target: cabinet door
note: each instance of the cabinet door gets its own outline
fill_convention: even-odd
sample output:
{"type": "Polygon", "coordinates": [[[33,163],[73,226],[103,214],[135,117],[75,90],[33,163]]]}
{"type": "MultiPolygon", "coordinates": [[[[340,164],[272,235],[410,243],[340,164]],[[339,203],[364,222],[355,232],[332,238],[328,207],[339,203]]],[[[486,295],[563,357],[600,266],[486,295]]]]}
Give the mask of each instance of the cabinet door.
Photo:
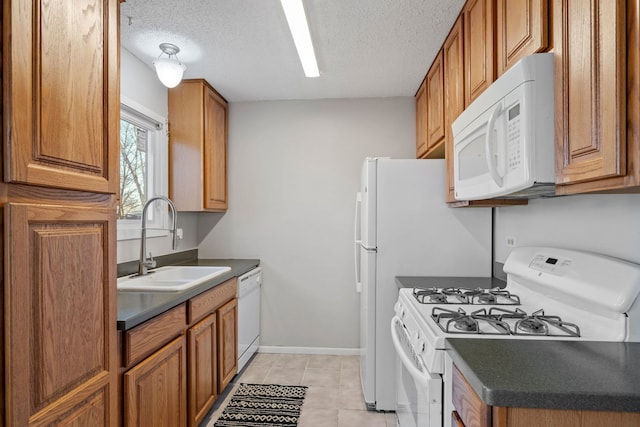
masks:
{"type": "Polygon", "coordinates": [[[227,103],[217,94],[210,89],[205,91],[204,155],[204,169],[205,173],[204,184],[204,208],[208,210],[223,211],[227,209],[227,103]]]}
{"type": "Polygon", "coordinates": [[[416,105],[416,158],[421,158],[427,153],[427,101],[426,78],[421,85],[415,97],[416,105]]]}
{"type": "Polygon", "coordinates": [[[548,0],[497,0],[496,40],[497,72],[499,76],[523,57],[538,52],[545,51],[548,47],[549,20],[548,7],[548,0]]]}
{"type": "Polygon", "coordinates": [[[444,78],[445,118],[445,147],[446,169],[446,202],[455,202],[454,192],[453,157],[453,138],[451,125],[464,109],[464,58],[463,17],[460,15],[443,46],[444,78]]]}
{"type": "Polygon", "coordinates": [[[220,308],[217,313],[218,331],[218,341],[219,345],[218,350],[218,369],[218,392],[221,393],[229,383],[237,371],[237,299],[233,299],[220,308]]]}
{"type": "Polygon", "coordinates": [[[469,0],[463,9],[464,21],[464,31],[465,43],[464,47],[465,63],[465,106],[470,105],[495,79],[494,61],[494,42],[493,38],[494,26],[494,0],[469,0]]]}
{"type": "Polygon", "coordinates": [[[173,427],[186,426],[187,415],[186,410],[187,395],[186,382],[186,350],[185,339],[182,335],[124,374],[124,426],[173,427]]]}
{"type": "MultiPolygon", "coordinates": [[[[426,78],[427,84],[427,151],[437,151],[437,145],[442,143],[445,135],[444,122],[444,97],[443,56],[442,51],[439,52],[431,66],[426,78]]],[[[441,158],[445,155],[443,150],[439,150],[440,152],[428,157],[441,158]]]]}
{"type": "Polygon", "coordinates": [[[484,403],[469,384],[465,378],[454,364],[452,374],[452,397],[453,405],[458,416],[464,425],[471,426],[486,427],[490,427],[492,424],[491,407],[484,403]]]}
{"type": "Polygon", "coordinates": [[[188,346],[189,404],[189,426],[198,426],[202,421],[214,403],[217,397],[217,328],[216,315],[214,312],[188,330],[188,346]]]}
{"type": "Polygon", "coordinates": [[[169,138],[169,194],[179,211],[214,211],[221,212],[227,209],[228,196],[227,185],[227,103],[204,79],[183,80],[180,85],[169,90],[168,101],[170,133],[169,138]]]}
{"type": "MultiPolygon", "coordinates": [[[[556,140],[558,144],[556,154],[556,183],[569,184],[623,176],[627,174],[626,95],[626,6],[624,1],[582,1],[556,0],[554,6],[556,29],[556,76],[556,140]]],[[[567,189],[559,187],[560,192],[568,193],[567,189]]],[[[636,74],[636,93],[637,97],[637,78],[636,74]]]]}
{"type": "Polygon", "coordinates": [[[5,34],[12,35],[3,40],[3,53],[6,58],[4,111],[5,115],[4,162],[4,181],[106,193],[117,193],[119,163],[118,153],[119,109],[118,59],[119,45],[118,35],[119,5],[118,0],[86,0],[82,2],[58,1],[14,1],[5,2],[5,34]]]}
{"type": "Polygon", "coordinates": [[[116,383],[117,359],[116,340],[115,209],[9,203],[5,208],[5,285],[4,289],[5,319],[5,341],[7,424],[17,426],[65,424],[76,425],[113,425],[116,421],[116,383]]]}

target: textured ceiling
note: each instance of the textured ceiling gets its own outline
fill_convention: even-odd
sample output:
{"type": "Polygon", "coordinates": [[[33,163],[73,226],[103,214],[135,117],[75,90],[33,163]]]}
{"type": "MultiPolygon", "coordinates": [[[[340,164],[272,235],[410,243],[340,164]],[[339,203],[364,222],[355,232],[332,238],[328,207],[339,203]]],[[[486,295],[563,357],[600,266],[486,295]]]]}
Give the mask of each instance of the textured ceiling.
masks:
{"type": "Polygon", "coordinates": [[[465,0],[303,0],[321,74],[319,78],[309,79],[304,76],[279,0],[128,0],[121,4],[121,43],[130,52],[149,65],[160,53],[158,46],[162,41],[177,44],[181,50],[177,57],[188,67],[184,78],[206,78],[228,101],[413,96],[460,10],[465,0]]]}

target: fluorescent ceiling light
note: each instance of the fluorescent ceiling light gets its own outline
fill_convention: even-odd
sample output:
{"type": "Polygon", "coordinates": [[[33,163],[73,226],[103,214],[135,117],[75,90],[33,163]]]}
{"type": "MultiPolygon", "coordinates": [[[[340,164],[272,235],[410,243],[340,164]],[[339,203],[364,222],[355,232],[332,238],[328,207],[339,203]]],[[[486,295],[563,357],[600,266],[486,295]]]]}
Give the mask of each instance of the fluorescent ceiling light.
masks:
{"type": "Polygon", "coordinates": [[[306,77],[319,77],[319,72],[318,67],[312,43],[303,5],[301,0],[280,0],[300,59],[306,77]]]}

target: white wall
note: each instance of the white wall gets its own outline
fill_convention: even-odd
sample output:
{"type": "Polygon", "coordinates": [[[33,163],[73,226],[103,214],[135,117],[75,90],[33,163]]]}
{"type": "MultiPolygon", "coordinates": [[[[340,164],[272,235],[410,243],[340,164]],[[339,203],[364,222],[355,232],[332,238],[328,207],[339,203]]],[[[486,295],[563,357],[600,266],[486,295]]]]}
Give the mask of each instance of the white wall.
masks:
{"type": "MultiPolygon", "coordinates": [[[[121,52],[121,95],[148,109],[162,117],[167,117],[168,105],[168,91],[159,81],[152,69],[128,51],[122,47],[121,52]]],[[[197,214],[189,213],[179,213],[178,218],[178,226],[184,230],[184,238],[178,243],[178,251],[195,248],[197,244],[197,214]]],[[[117,263],[139,259],[139,239],[119,241],[117,247],[117,263]]],[[[152,252],[154,256],[167,254],[171,252],[171,235],[160,237],[148,238],[147,245],[147,250],[152,252]]]]}
{"type": "Polygon", "coordinates": [[[361,162],[368,156],[388,156],[398,158],[413,158],[415,154],[414,98],[407,97],[378,99],[261,102],[231,103],[229,119],[229,208],[226,214],[199,216],[200,257],[217,258],[261,258],[264,274],[262,326],[261,344],[268,346],[341,348],[358,348],[359,314],[358,296],[354,288],[353,226],[355,194],[359,187],[361,162]]]}
{"type": "Polygon", "coordinates": [[[516,236],[518,246],[544,245],[591,251],[640,263],[640,194],[616,195],[606,195],[581,195],[531,200],[527,206],[496,207],[494,230],[495,244],[494,248],[496,261],[504,263],[511,249],[506,246],[506,236],[516,236]]]}

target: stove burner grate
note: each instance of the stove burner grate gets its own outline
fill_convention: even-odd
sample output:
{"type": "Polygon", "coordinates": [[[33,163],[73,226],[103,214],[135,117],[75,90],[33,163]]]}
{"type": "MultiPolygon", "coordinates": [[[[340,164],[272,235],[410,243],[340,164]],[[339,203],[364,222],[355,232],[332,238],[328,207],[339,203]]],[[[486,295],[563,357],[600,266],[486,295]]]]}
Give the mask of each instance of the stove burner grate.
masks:
{"type": "Polygon", "coordinates": [[[454,295],[459,301],[459,303],[465,303],[465,304],[469,302],[466,296],[457,294],[455,295],[449,292],[448,289],[430,288],[425,289],[417,288],[413,288],[413,294],[417,301],[422,304],[445,304],[449,303],[448,298],[449,295],[454,295]]]}
{"type": "Polygon", "coordinates": [[[543,309],[530,314],[518,308],[514,310],[508,310],[500,307],[482,308],[468,314],[461,307],[454,311],[440,307],[433,307],[431,317],[443,332],[453,334],[476,334],[499,335],[520,335],[566,337],[580,337],[580,330],[578,326],[572,323],[562,321],[561,317],[545,315],[543,309]]]}
{"type": "Polygon", "coordinates": [[[432,311],[432,318],[443,332],[457,334],[474,334],[497,335],[510,335],[510,329],[508,324],[494,318],[487,316],[485,309],[481,309],[468,314],[464,310],[460,309],[456,311],[446,309],[438,307],[434,307],[432,311]],[[493,327],[495,331],[483,331],[480,327],[480,322],[484,322],[493,327]]]}
{"type": "Polygon", "coordinates": [[[416,300],[422,304],[470,304],[493,305],[520,305],[520,298],[506,290],[499,288],[485,289],[481,288],[471,289],[450,287],[446,288],[439,288],[433,287],[431,288],[413,288],[413,294],[416,300]]]}
{"type": "Polygon", "coordinates": [[[575,324],[563,321],[559,316],[546,316],[543,309],[537,310],[530,315],[518,308],[512,311],[497,307],[492,307],[489,311],[488,315],[500,320],[511,319],[517,319],[512,334],[517,335],[563,336],[576,337],[580,337],[580,328],[575,324]],[[561,332],[553,332],[554,328],[561,332]]]}

